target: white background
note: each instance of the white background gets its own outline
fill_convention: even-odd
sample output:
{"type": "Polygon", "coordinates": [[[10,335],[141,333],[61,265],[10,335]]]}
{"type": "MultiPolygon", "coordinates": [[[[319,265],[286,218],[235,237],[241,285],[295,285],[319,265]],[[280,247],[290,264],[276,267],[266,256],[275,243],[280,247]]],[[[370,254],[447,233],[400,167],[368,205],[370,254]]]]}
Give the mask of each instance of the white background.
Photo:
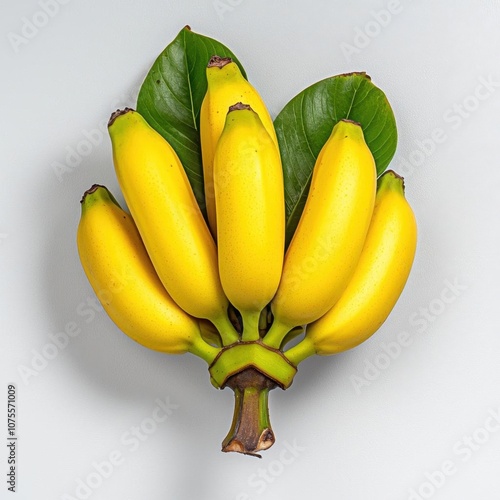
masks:
{"type": "MultiPolygon", "coordinates": [[[[200,0],[194,1],[66,0],[51,17],[22,43],[19,38],[27,21],[45,22],[40,1],[2,2],[0,21],[1,80],[0,274],[1,278],[0,411],[5,414],[8,382],[18,386],[18,490],[15,496],[6,492],[7,441],[0,443],[0,497],[22,500],[96,499],[203,500],[291,499],[392,500],[431,498],[443,500],[500,499],[500,423],[500,350],[499,290],[500,138],[500,1],[330,1],[200,0]],[[391,166],[406,177],[407,196],[415,210],[420,230],[417,256],[409,283],[391,316],[380,331],[361,347],[333,358],[312,358],[303,363],[291,389],[270,394],[270,412],[278,443],[260,459],[219,452],[232,416],[232,392],[212,389],[204,363],[193,356],[169,357],[149,351],[123,336],[102,311],[91,314],[86,301],[94,296],[79,264],[75,241],[82,192],[96,181],[118,193],[107,135],[96,131],[115,108],[135,104],[136,90],[156,57],[186,23],[195,31],[221,40],[237,54],[274,116],[298,91],[326,76],[365,70],[387,95],[398,121],[399,145],[391,166]],[[54,165],[66,164],[68,152],[79,147],[89,153],[58,178],[54,165]],[[78,334],[54,355],[53,337],[75,322],[78,334]],[[176,406],[166,420],[151,428],[159,399],[176,406]],[[150,431],[141,442],[130,439],[135,426],[150,431]],[[120,460],[111,471],[102,466],[111,456],[120,460]],[[406,345],[395,346],[403,331],[409,335],[406,345]],[[88,133],[95,139],[90,151],[84,149],[88,133]],[[90,481],[93,488],[85,493],[80,481],[90,481]]],[[[0,438],[5,439],[7,418],[0,416],[0,438]]]]}

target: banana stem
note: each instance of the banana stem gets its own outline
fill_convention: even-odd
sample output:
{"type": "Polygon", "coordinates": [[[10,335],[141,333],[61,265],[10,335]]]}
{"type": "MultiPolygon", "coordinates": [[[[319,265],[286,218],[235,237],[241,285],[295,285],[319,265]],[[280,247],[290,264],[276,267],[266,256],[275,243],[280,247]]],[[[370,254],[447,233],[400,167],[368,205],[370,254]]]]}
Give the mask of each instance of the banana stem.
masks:
{"type": "Polygon", "coordinates": [[[221,337],[224,346],[232,344],[240,340],[238,333],[235,329],[234,325],[230,321],[228,316],[223,316],[220,318],[212,320],[218,331],[221,337]]]}
{"type": "Polygon", "coordinates": [[[312,355],[316,354],[315,348],[313,343],[307,336],[297,344],[288,350],[284,352],[285,357],[295,366],[296,366],[305,359],[312,355]]]}
{"type": "Polygon", "coordinates": [[[265,344],[276,349],[279,349],[288,332],[294,328],[279,322],[275,319],[269,330],[262,339],[265,344]]]}
{"type": "Polygon", "coordinates": [[[275,441],[274,433],[271,428],[268,409],[268,392],[276,387],[277,384],[253,368],[247,369],[229,378],[226,385],[234,391],[235,399],[235,404],[232,424],[229,432],[222,444],[222,452],[237,452],[258,457],[261,457],[257,452],[265,450],[272,446],[275,441]]]}
{"type": "Polygon", "coordinates": [[[189,352],[197,356],[206,361],[209,365],[212,364],[215,359],[221,350],[221,348],[215,347],[211,345],[206,342],[201,338],[194,340],[189,349],[189,352]]]}
{"type": "Polygon", "coordinates": [[[259,340],[260,336],[259,326],[261,313],[260,311],[256,312],[252,312],[242,313],[243,324],[242,341],[254,341],[259,340]]]}

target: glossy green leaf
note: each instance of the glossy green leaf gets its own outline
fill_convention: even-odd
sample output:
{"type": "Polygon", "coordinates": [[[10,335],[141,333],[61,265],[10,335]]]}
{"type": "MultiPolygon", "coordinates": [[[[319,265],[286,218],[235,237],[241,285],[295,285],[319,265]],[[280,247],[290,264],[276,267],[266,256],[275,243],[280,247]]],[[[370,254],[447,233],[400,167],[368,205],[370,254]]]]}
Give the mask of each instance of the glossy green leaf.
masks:
{"type": "Polygon", "coordinates": [[[284,172],[286,213],[287,219],[286,238],[288,243],[292,237],[301,215],[308,193],[315,160],[335,125],[340,119],[350,119],[360,123],[363,129],[365,139],[373,154],[379,175],[386,169],[395,152],[397,143],[397,133],[395,119],[391,108],[384,93],[371,82],[370,77],[363,73],[353,73],[331,77],[316,83],[301,92],[286,105],[276,118],[274,123],[280,146],[284,172]]]}
{"type": "Polygon", "coordinates": [[[178,155],[185,169],[197,201],[205,214],[205,207],[202,162],[199,129],[199,119],[201,104],[207,88],[206,67],[211,56],[231,57],[240,67],[241,71],[245,75],[243,68],[232,52],[220,42],[193,32],[187,25],[158,57],[144,80],[138,96],[137,109],[154,129],[158,131],[171,145],[178,155]]]}

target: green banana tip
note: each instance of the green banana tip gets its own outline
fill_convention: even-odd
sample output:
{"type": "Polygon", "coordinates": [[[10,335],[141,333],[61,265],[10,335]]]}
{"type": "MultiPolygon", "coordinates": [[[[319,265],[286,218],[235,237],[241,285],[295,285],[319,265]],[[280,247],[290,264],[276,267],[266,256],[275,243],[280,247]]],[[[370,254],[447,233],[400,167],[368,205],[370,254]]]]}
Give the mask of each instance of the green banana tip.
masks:
{"type": "Polygon", "coordinates": [[[404,177],[396,173],[395,171],[390,169],[384,172],[380,177],[378,182],[380,187],[383,184],[387,184],[388,186],[392,186],[402,190],[403,195],[405,192],[405,188],[404,177]]]}
{"type": "Polygon", "coordinates": [[[388,190],[398,192],[401,196],[405,196],[405,185],[403,177],[392,170],[387,170],[377,179],[377,192],[380,192],[388,190]]]}
{"type": "Polygon", "coordinates": [[[232,62],[232,59],[229,57],[221,57],[217,55],[212,55],[208,63],[207,68],[213,68],[215,67],[221,69],[226,65],[232,62]]]}
{"type": "Polygon", "coordinates": [[[111,127],[118,117],[119,117],[130,112],[135,112],[135,110],[127,107],[122,110],[117,110],[112,113],[108,122],[108,128],[111,127]]]}

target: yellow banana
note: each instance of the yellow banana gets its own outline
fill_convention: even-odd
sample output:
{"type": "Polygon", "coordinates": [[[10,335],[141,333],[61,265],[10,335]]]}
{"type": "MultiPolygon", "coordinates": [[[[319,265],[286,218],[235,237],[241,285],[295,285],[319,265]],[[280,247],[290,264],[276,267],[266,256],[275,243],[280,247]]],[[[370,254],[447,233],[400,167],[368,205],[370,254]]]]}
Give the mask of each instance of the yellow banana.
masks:
{"type": "Polygon", "coordinates": [[[84,194],[82,201],[82,214],[77,233],[77,245],[82,265],[91,285],[104,308],[110,317],[123,332],[139,343],[151,349],[172,354],[191,352],[211,363],[219,351],[203,341],[197,321],[181,309],[168,294],[158,278],[145,249],[135,225],[129,214],[122,210],[107,189],[102,186],[95,185],[84,194]]]}
{"type": "Polygon", "coordinates": [[[403,179],[392,171],[387,171],[379,180],[375,206],[373,216],[364,247],[353,277],[340,299],[325,315],[307,327],[305,339],[286,353],[287,357],[296,364],[312,354],[328,355],[338,353],[352,348],[363,342],[376,332],[386,319],[396,303],[408,278],[415,254],[417,238],[417,228],[414,214],[404,195],[403,179]]]}
{"type": "Polygon", "coordinates": [[[278,142],[271,117],[261,97],[252,85],[243,77],[237,64],[229,58],[222,58],[214,55],[209,61],[206,71],[208,86],[200,111],[200,134],[204,177],[205,197],[209,224],[214,238],[217,238],[215,199],[213,172],[213,160],[217,143],[224,127],[228,107],[238,102],[243,102],[251,106],[254,111],[258,114],[264,126],[277,146],[278,142]]]}
{"type": "Polygon", "coordinates": [[[337,301],[347,285],[358,261],[366,236],[373,210],[376,187],[376,170],[373,157],[365,142],[361,126],[351,121],[342,120],[335,125],[329,138],[318,155],[314,168],[308,197],[300,220],[285,256],[283,274],[277,293],[271,304],[274,321],[264,340],[266,344],[278,348],[286,334],[293,328],[314,321],[326,313],[337,301]]]}
{"type": "Polygon", "coordinates": [[[227,316],[228,301],[223,291],[218,272],[217,253],[216,246],[199,208],[180,160],[168,142],[148,124],[140,114],[130,109],[113,113],[109,123],[115,169],[121,189],[151,260],[161,281],[170,295],[180,307],[193,316],[210,320],[218,329],[226,345],[239,339],[227,316]]]}
{"type": "Polygon", "coordinates": [[[217,222],[217,232],[219,271],[223,288],[230,302],[240,311],[243,321],[242,341],[259,340],[259,319],[262,309],[271,301],[277,290],[281,275],[284,253],[285,214],[283,176],[280,158],[277,146],[265,128],[257,113],[248,105],[239,103],[229,108],[224,128],[219,140],[214,157],[214,179],[217,222]]]}

